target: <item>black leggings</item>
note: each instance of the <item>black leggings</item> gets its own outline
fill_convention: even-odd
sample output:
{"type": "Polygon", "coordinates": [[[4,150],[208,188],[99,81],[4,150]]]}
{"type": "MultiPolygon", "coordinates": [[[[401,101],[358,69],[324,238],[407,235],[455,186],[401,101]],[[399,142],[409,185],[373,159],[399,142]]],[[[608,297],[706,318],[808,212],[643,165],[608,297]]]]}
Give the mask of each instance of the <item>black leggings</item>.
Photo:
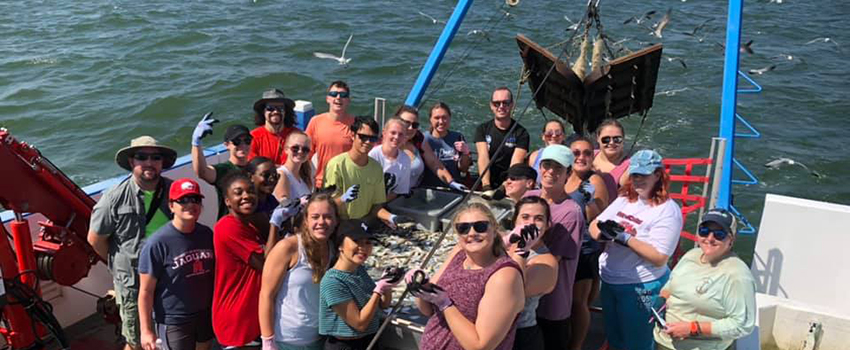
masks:
{"type": "Polygon", "coordinates": [[[570,319],[568,318],[561,320],[549,320],[538,318],[537,319],[538,326],[543,333],[544,347],[547,350],[566,350],[568,346],[571,335],[571,326],[570,319]]]}
{"type": "Polygon", "coordinates": [[[516,328],[516,334],[513,347],[514,350],[544,350],[544,342],[543,333],[537,325],[521,328],[516,328]]]}

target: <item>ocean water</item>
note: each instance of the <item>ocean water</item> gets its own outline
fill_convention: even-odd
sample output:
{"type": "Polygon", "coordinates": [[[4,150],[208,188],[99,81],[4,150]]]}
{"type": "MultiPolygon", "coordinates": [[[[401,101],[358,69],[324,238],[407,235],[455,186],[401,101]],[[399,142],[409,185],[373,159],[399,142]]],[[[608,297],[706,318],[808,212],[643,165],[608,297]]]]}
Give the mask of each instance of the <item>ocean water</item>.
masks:
{"type": "MultiPolygon", "coordinates": [[[[114,162],[114,153],[138,135],[149,134],[186,155],[193,128],[204,112],[211,111],[225,124],[252,122],[252,104],[266,88],[277,87],[293,98],[312,101],[319,114],[327,109],[323,94],[328,82],[342,78],[352,86],[352,110],[358,114],[372,114],[373,97],[385,97],[391,110],[404,100],[442,27],[416,12],[447,20],[455,1],[398,1],[376,0],[343,2],[214,0],[210,1],[30,1],[0,3],[0,124],[21,139],[35,145],[79,184],[86,185],[124,173],[114,162]],[[350,34],[355,35],[346,54],[353,59],[348,68],[311,56],[314,51],[338,53],[350,34]]],[[[761,140],[740,140],[736,156],[760,178],[758,186],[736,186],[734,201],[748,219],[758,225],[765,192],[849,204],[850,200],[848,143],[850,75],[844,61],[850,36],[845,20],[850,14],[848,2],[786,0],[781,3],[749,1],[744,6],[743,41],[753,40],[754,53],[741,56],[742,71],[775,64],[777,69],[754,77],[765,88],[762,94],[739,96],[739,112],[764,134],[761,140]],[[825,176],[817,179],[800,167],[788,166],[778,170],[766,169],[762,164],[779,157],[792,157],[825,176]],[[806,43],[819,37],[830,37],[831,42],[806,43]]],[[[657,91],[679,91],[658,96],[637,141],[637,148],[654,148],[667,158],[705,157],[718,127],[723,52],[715,42],[725,42],[726,2],[701,0],[649,1],[602,0],[601,17],[611,41],[630,38],[625,44],[633,50],[657,42],[664,42],[664,55],[685,59],[687,69],[675,61],[662,60],[657,91]],[[648,30],[622,21],[650,10],[657,10],[654,21],[669,7],[673,17],[662,39],[649,37],[648,30]],[[699,32],[706,37],[701,43],[684,33],[706,20],[712,20],[699,32]]],[[[454,109],[453,128],[471,137],[475,125],[489,118],[488,99],[495,86],[509,86],[516,92],[521,64],[514,36],[521,33],[547,47],[571,36],[564,15],[575,21],[584,11],[583,1],[522,1],[518,7],[508,9],[501,0],[475,1],[434,80],[425,106],[440,99],[454,109]],[[487,29],[487,37],[468,32],[487,29]]],[[[539,147],[543,116],[533,106],[521,116],[532,92],[523,85],[515,117],[532,132],[533,148],[539,147]]],[[[639,117],[625,118],[629,146],[639,128],[639,117]]],[[[219,126],[207,145],[220,138],[225,126],[219,126]]]]}

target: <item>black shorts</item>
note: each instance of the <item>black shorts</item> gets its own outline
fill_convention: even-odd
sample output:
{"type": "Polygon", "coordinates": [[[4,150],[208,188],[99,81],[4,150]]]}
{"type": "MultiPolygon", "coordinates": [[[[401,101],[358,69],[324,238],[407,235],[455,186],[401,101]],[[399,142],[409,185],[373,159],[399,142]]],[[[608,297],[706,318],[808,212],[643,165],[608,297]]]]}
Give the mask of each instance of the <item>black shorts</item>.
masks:
{"type": "Polygon", "coordinates": [[[361,338],[351,339],[340,339],[332,336],[328,336],[326,341],[324,345],[324,350],[365,350],[368,346],[375,334],[370,334],[361,338]]]}
{"type": "Polygon", "coordinates": [[[543,336],[545,350],[567,350],[571,335],[571,328],[570,317],[562,320],[549,320],[537,318],[537,324],[541,331],[543,336]]]}
{"type": "Polygon", "coordinates": [[[545,348],[543,334],[538,325],[527,327],[517,328],[513,347],[514,350],[544,350],[545,348]]]}
{"type": "Polygon", "coordinates": [[[595,252],[593,253],[580,255],[576,271],[575,281],[587,279],[599,279],[599,257],[602,252],[595,252]]]}
{"type": "Polygon", "coordinates": [[[211,314],[207,314],[203,316],[196,318],[192,321],[177,325],[157,324],[156,334],[162,341],[162,350],[194,350],[197,343],[201,343],[213,339],[214,335],[211,320],[211,314]]]}

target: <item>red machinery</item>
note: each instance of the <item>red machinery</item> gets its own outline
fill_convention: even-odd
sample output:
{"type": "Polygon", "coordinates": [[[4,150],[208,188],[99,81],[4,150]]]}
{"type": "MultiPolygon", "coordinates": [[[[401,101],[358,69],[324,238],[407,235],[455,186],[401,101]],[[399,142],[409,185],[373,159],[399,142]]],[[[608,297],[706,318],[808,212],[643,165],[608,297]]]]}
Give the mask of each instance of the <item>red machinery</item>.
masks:
{"type": "Polygon", "coordinates": [[[24,349],[40,349],[42,339],[49,331],[61,342],[66,342],[59,325],[52,313],[52,307],[40,298],[38,280],[51,280],[61,285],[72,286],[88,275],[89,270],[100,258],[86,240],[90,216],[95,202],[63,173],[33,147],[17,140],[5,129],[0,130],[0,204],[3,208],[14,211],[15,219],[9,225],[13,242],[9,242],[4,226],[0,224],[0,268],[7,291],[6,300],[8,304],[0,307],[5,328],[0,326],[0,332],[13,350],[24,349]],[[28,222],[23,213],[40,213],[49,220],[40,223],[39,239],[33,244],[28,222]]]}

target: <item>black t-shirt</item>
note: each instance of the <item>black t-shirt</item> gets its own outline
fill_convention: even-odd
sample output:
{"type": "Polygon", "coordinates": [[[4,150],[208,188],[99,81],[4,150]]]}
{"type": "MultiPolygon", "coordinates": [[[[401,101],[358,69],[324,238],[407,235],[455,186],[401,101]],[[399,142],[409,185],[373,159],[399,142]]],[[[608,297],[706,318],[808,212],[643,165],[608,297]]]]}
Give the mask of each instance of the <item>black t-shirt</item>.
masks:
{"type": "Polygon", "coordinates": [[[494,163],[489,170],[491,184],[494,188],[500,185],[505,180],[506,172],[509,167],[515,148],[528,150],[530,141],[528,131],[521,125],[517,125],[512,134],[508,136],[508,130],[517,122],[511,118],[511,124],[506,130],[502,130],[496,127],[495,120],[490,120],[479,125],[476,129],[474,137],[474,143],[486,142],[488,147],[488,153],[490,157],[490,161],[494,163]],[[503,139],[507,138],[505,145],[497,157],[493,156],[503,139]]]}
{"type": "Polygon", "coordinates": [[[206,226],[197,223],[194,230],[191,234],[180,233],[170,221],[149,238],[148,238],[139,256],[139,274],[149,274],[157,279],[154,295],[154,320],[160,324],[175,325],[191,321],[198,317],[207,317],[212,307],[215,261],[212,230],[206,226]]]}

